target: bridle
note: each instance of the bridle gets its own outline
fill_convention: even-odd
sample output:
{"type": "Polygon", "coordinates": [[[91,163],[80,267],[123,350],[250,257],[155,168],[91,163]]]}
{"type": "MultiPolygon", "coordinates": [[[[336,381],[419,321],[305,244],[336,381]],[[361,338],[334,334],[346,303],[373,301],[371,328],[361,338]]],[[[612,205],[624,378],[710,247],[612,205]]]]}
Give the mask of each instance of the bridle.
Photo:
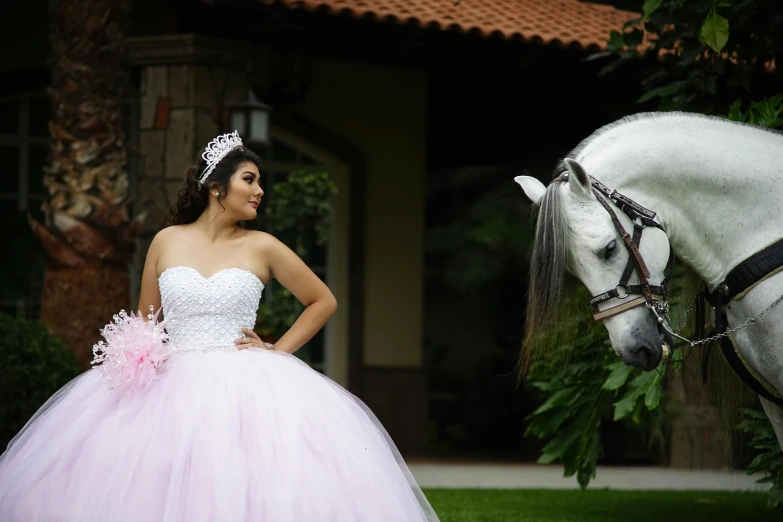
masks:
{"type": "MultiPolygon", "coordinates": [[[[589,302],[593,309],[593,318],[597,321],[604,320],[644,305],[655,315],[657,321],[670,334],[680,339],[688,341],[671,330],[669,326],[669,311],[667,285],[671,278],[674,270],[674,256],[670,246],[669,260],[671,268],[660,286],[649,284],[650,272],[639,250],[639,246],[645,227],[656,227],[665,233],[665,228],[655,220],[656,213],[640,205],[631,199],[604,185],[596,179],[589,177],[592,191],[598,201],[609,214],[629,253],[629,258],[619,282],[612,289],[592,297],[589,302]],[[628,233],[615,212],[610,201],[633,221],[633,234],[628,233]],[[600,304],[615,298],[622,300],[621,304],[602,310],[598,308],[600,304]],[[628,284],[635,269],[639,278],[640,284],[628,284]],[[639,296],[624,301],[635,294],[639,296]]],[[[569,172],[563,172],[552,182],[568,182],[569,172]]]]}
{"type": "MultiPolygon", "coordinates": [[[[666,233],[664,226],[655,221],[656,214],[615,190],[611,190],[596,179],[589,177],[591,189],[597,200],[609,214],[629,253],[629,258],[620,280],[614,288],[590,299],[594,319],[598,321],[613,317],[643,305],[653,313],[658,323],[668,334],[682,341],[691,348],[717,340],[724,356],[733,370],[744,382],[761,396],[783,408],[783,397],[768,383],[754,373],[729,338],[731,334],[753,324],[765,314],[783,301],[783,294],[762,311],[732,328],[727,328],[724,308],[726,303],[783,266],[783,239],[754,254],[733,268],[722,283],[718,284],[713,292],[705,290],[697,294],[692,304],[685,312],[685,319],[696,306],[696,339],[692,341],[673,331],[669,324],[669,311],[667,285],[673,276],[675,256],[670,243],[669,268],[660,286],[649,285],[650,273],[639,250],[640,241],[645,227],[655,227],[666,233]],[[715,311],[715,328],[707,338],[704,334],[705,299],[715,311]],[[632,236],[625,230],[610,202],[623,212],[632,220],[634,228],[632,236]],[[616,297],[622,304],[600,311],[597,306],[616,297]],[[640,284],[634,285],[627,284],[634,270],[638,273],[640,284]],[[640,296],[625,301],[632,295],[640,296]]],[[[560,174],[553,182],[568,182],[569,171],[560,174]]],[[[664,359],[668,359],[671,349],[665,341],[662,347],[664,359]]],[[[683,319],[678,330],[686,323],[683,319]]]]}

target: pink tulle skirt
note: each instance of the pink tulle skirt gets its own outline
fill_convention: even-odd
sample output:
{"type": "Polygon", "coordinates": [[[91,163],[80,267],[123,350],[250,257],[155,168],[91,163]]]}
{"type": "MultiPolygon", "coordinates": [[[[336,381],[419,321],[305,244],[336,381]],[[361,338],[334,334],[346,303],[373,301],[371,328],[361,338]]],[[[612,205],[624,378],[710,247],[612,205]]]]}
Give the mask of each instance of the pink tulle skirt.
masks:
{"type": "Polygon", "coordinates": [[[109,393],[97,369],[84,373],[57,392],[14,439],[0,459],[0,521],[5,522],[171,522],[313,522],[434,521],[438,520],[382,426],[358,399],[293,356],[263,349],[234,352],[175,354],[164,364],[165,370],[143,395],[117,397],[109,393]]]}

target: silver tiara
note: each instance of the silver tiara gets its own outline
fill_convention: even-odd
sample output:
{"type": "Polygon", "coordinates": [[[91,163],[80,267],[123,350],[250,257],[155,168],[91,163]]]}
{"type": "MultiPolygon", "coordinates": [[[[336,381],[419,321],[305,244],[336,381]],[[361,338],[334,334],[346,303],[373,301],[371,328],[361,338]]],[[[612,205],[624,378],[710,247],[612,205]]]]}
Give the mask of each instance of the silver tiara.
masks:
{"type": "Polygon", "coordinates": [[[243,143],[237,131],[217,136],[214,140],[210,141],[202,154],[202,158],[206,161],[207,165],[203,173],[198,182],[201,187],[220,161],[232,150],[243,145],[243,143]]]}

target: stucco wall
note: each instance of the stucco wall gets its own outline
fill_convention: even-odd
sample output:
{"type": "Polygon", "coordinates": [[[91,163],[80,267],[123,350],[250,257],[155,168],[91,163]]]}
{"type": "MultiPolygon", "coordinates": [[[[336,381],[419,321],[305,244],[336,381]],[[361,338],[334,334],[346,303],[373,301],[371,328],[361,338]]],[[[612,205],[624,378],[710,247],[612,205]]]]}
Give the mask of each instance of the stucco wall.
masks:
{"type": "Polygon", "coordinates": [[[312,62],[313,80],[304,103],[290,108],[333,132],[365,153],[367,160],[367,188],[364,218],[366,222],[364,364],[370,366],[420,366],[422,358],[423,254],[426,126],[426,75],[414,72],[347,62],[320,60],[312,62]]]}

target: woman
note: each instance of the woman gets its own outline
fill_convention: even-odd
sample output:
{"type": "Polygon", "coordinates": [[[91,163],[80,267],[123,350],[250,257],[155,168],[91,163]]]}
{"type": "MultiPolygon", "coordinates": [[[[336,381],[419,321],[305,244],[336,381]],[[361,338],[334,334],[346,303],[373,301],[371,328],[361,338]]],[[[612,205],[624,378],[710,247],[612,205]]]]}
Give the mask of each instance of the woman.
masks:
{"type": "MultiPolygon", "coordinates": [[[[110,324],[103,332],[109,343],[95,346],[97,366],[59,390],[20,432],[0,459],[0,521],[15,521],[132,521],[231,522],[235,521],[304,522],[438,521],[383,427],[358,399],[293,356],[334,314],[338,306],[330,291],[291,250],[269,234],[243,229],[239,223],[254,218],[264,193],[259,184],[259,157],[245,147],[236,133],[223,135],[210,142],[197,165],[187,171],[186,189],[181,190],[171,225],[156,235],[147,254],[141,285],[139,309],[163,310],[168,342],[148,350],[128,332],[134,323],[123,315],[115,322],[125,322],[126,332],[118,334],[110,324]],[[302,315],[274,346],[267,345],[252,331],[262,290],[273,276],[305,305],[302,315]],[[112,350],[135,343],[133,358],[119,358],[112,350]],[[138,371],[127,379],[129,368],[152,368],[154,375],[138,371]]],[[[138,322],[150,331],[158,327],[152,314],[150,323],[138,322]]]]}

